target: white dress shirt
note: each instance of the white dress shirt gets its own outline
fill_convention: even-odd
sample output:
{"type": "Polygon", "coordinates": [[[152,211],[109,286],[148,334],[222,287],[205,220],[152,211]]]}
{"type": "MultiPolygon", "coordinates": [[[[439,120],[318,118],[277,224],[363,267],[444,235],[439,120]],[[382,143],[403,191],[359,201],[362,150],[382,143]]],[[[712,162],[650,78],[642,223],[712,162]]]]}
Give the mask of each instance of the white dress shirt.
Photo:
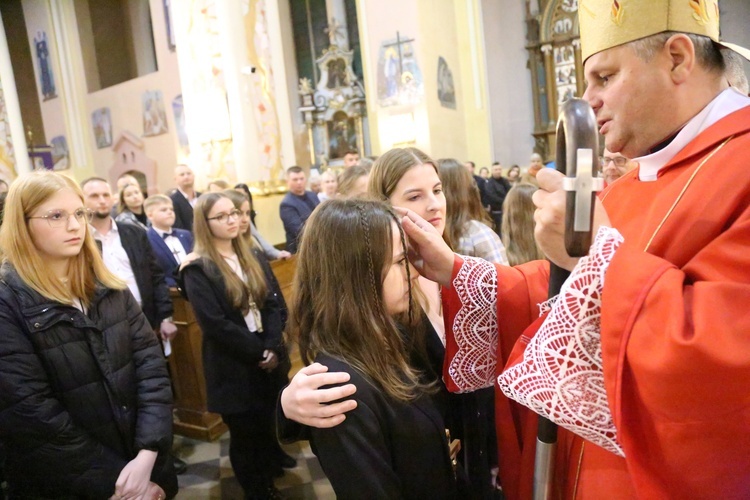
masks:
{"type": "Polygon", "coordinates": [[[120,235],[115,221],[110,218],[111,224],[111,230],[106,234],[100,233],[94,226],[90,226],[93,237],[102,243],[102,256],[107,269],[125,282],[139,305],[141,304],[141,295],[137,285],[130,261],[121,241],[120,235]]]}

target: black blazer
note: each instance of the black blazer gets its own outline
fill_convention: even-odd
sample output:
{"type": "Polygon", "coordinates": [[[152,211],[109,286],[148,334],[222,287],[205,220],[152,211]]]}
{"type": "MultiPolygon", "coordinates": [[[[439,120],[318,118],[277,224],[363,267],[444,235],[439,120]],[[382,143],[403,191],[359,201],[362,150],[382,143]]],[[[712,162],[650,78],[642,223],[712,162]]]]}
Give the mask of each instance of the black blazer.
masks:
{"type": "Polygon", "coordinates": [[[298,240],[304,224],[311,214],[313,210],[320,202],[316,194],[310,191],[306,191],[303,197],[297,196],[289,192],[285,196],[280,205],[280,217],[283,223],[286,235],[286,249],[291,253],[296,253],[298,245],[298,240]]]}
{"type": "Polygon", "coordinates": [[[503,177],[496,179],[493,176],[486,180],[485,189],[486,203],[491,206],[491,211],[496,212],[501,212],[502,210],[503,203],[508,192],[511,188],[510,182],[503,177]]]}
{"type": "MultiPolygon", "coordinates": [[[[176,188],[173,193],[170,195],[175,213],[175,222],[173,226],[175,228],[186,230],[192,232],[193,224],[193,208],[185,196],[176,188]]],[[[197,198],[202,193],[196,192],[197,198]]]]}
{"type": "Polygon", "coordinates": [[[354,383],[358,391],[351,397],[357,401],[357,408],[347,413],[344,422],[330,429],[311,428],[311,445],[338,498],[343,499],[395,499],[433,499],[456,498],[457,492],[442,418],[429,397],[423,396],[409,403],[399,402],[389,397],[362,374],[343,361],[320,353],[315,359],[329,368],[329,372],[345,372],[351,375],[349,383],[354,383]]]}
{"type": "Polygon", "coordinates": [[[116,222],[122,245],[129,259],[141,297],[141,309],[146,316],[151,326],[155,328],[166,318],[173,315],[173,307],[166,282],[164,273],[157,263],[145,231],[141,228],[130,223],[116,222]]]}
{"type": "MultiPolygon", "coordinates": [[[[164,272],[167,285],[170,287],[176,286],[176,275],[178,263],[171,251],[162,237],[152,227],[147,230],[147,236],[158,264],[164,272]]],[[[189,231],[173,228],[172,233],[181,242],[186,254],[192,253],[193,245],[193,236],[189,231]]]]}
{"type": "Polygon", "coordinates": [[[279,390],[279,372],[289,365],[280,362],[276,370],[270,374],[258,367],[263,351],[267,349],[275,351],[283,361],[286,357],[281,335],[282,331],[278,302],[274,293],[270,292],[260,310],[263,329],[262,333],[249,331],[241,311],[231,305],[227,297],[225,283],[216,264],[205,258],[200,258],[186,265],[181,272],[184,291],[190,302],[203,333],[203,358],[209,411],[222,414],[231,414],[254,410],[272,410],[279,390]]]}

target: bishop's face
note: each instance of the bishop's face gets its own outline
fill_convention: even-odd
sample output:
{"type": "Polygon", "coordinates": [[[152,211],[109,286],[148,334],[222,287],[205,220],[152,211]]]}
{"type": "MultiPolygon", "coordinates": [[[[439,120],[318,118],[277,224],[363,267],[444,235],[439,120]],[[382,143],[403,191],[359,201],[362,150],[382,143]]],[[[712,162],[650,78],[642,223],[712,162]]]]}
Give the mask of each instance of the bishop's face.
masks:
{"type": "Polygon", "coordinates": [[[671,135],[674,131],[668,111],[674,104],[675,94],[670,75],[671,59],[663,47],[648,63],[638,57],[630,46],[618,46],[593,55],[584,63],[587,87],[583,97],[590,103],[595,113],[600,132],[605,138],[606,149],[618,152],[630,158],[638,157],[647,153],[651,148],[671,135]]]}

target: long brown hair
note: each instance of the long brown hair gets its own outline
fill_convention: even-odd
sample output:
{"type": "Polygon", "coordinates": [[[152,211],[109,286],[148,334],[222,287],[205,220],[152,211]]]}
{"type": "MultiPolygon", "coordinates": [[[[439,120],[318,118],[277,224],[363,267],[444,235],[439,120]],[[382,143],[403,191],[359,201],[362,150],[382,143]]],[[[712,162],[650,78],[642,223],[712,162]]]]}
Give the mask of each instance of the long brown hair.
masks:
{"type": "Polygon", "coordinates": [[[509,264],[513,266],[544,258],[544,254],[538,246],[534,237],[534,230],[535,226],[534,217],[535,206],[531,197],[538,187],[525,183],[519,183],[510,189],[503,204],[502,229],[502,241],[506,249],[509,264]]]}
{"type": "MultiPolygon", "coordinates": [[[[125,201],[125,192],[127,188],[132,186],[138,188],[141,193],[143,198],[143,192],[138,184],[128,183],[121,189],[118,195],[118,202],[117,213],[119,214],[127,210],[133,213],[131,209],[127,205],[125,201]]],[[[143,206],[143,203],[145,203],[145,197],[144,200],[141,206],[145,214],[145,210],[143,206]]]]}
{"type": "Polygon", "coordinates": [[[264,275],[259,263],[250,249],[239,237],[232,240],[232,246],[238,258],[241,267],[247,277],[246,284],[231,268],[215,247],[211,230],[209,226],[208,216],[215,203],[222,198],[231,199],[223,193],[205,193],[199,197],[194,208],[194,225],[193,229],[195,240],[194,250],[199,256],[209,259],[217,266],[224,281],[229,302],[235,307],[241,310],[243,314],[247,314],[249,307],[249,299],[255,302],[259,308],[264,304],[267,293],[267,287],[264,275]]]}
{"type": "Polygon", "coordinates": [[[361,178],[369,175],[369,170],[363,166],[355,165],[348,168],[339,175],[337,179],[338,186],[337,187],[337,194],[339,198],[351,197],[356,186],[357,181],[361,178]]]}
{"type": "Polygon", "coordinates": [[[36,249],[28,229],[28,219],[39,206],[60,190],[67,188],[72,190],[84,206],[84,198],[80,187],[71,178],[58,173],[46,171],[36,171],[16,179],[11,185],[5,203],[3,224],[0,230],[0,249],[4,261],[12,265],[24,283],[48,299],[65,304],[73,304],[77,298],[84,306],[89,306],[98,282],[108,288],[117,289],[125,289],[125,284],[106,268],[88,225],[85,223],[84,241],[80,252],[70,260],[67,286],[55,277],[48,269],[43,258],[36,249]]]}
{"type": "Polygon", "coordinates": [[[445,231],[448,240],[457,244],[460,238],[465,232],[470,220],[477,220],[492,228],[492,221],[486,210],[482,207],[479,190],[473,177],[459,161],[454,159],[439,159],[438,164],[439,175],[443,184],[443,188],[446,199],[446,224],[445,231]]]}
{"type": "MultiPolygon", "coordinates": [[[[308,219],[300,244],[287,335],[289,339],[298,343],[303,363],[310,364],[319,352],[340,358],[365,375],[392,397],[404,401],[412,400],[429,387],[419,382],[419,373],[410,367],[406,353],[408,341],[400,335],[396,322],[386,310],[383,300],[383,282],[393,257],[393,226],[397,226],[405,249],[405,237],[397,217],[385,203],[373,200],[353,199],[334,199],[321,204],[308,219]]],[[[410,291],[410,311],[402,319],[407,328],[415,328],[417,321],[412,313],[414,306],[410,291]]]]}

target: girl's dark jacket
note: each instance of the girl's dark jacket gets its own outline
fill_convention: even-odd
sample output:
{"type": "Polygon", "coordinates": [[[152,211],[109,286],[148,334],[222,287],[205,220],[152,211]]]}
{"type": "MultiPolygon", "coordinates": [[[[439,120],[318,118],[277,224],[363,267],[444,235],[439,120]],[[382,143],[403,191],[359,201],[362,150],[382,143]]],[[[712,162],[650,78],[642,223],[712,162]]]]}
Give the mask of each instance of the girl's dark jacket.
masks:
{"type": "Polygon", "coordinates": [[[27,286],[7,262],[0,270],[0,437],[7,453],[5,470],[13,498],[108,498],[114,493],[115,483],[122,469],[142,449],[159,451],[151,479],[162,487],[170,498],[176,494],[177,482],[170,454],[172,442],[172,395],[166,365],[158,339],[129,290],[115,290],[98,286],[86,315],[74,307],[49,300],[27,286]]]}
{"type": "Polygon", "coordinates": [[[230,414],[274,408],[278,393],[288,382],[289,361],[282,339],[283,324],[281,310],[282,299],[267,261],[255,251],[264,272],[269,291],[263,304],[258,304],[264,332],[249,332],[242,311],[229,302],[223,277],[215,263],[207,258],[200,258],[189,263],[181,271],[182,289],[190,302],[203,334],[203,358],[209,411],[221,414],[230,414]],[[278,367],[269,374],[258,366],[266,349],[275,351],[280,361],[278,367]]]}

